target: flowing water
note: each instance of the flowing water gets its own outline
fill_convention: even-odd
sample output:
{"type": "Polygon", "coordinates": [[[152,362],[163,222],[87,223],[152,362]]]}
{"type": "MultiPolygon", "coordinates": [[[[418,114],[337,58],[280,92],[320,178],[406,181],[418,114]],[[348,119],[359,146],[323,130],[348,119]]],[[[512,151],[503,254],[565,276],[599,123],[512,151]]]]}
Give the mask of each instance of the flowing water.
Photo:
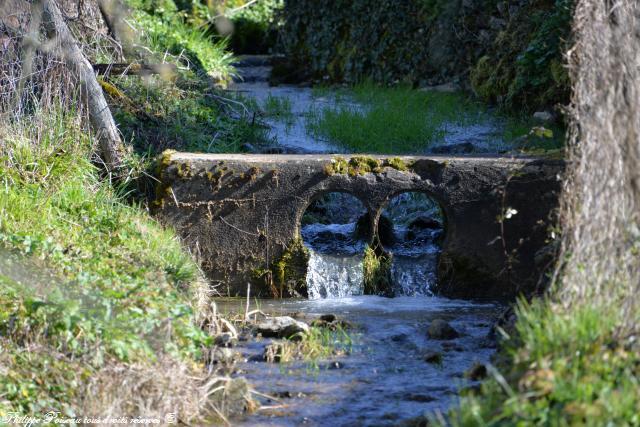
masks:
{"type": "MultiPolygon", "coordinates": [[[[477,384],[463,375],[475,364],[488,362],[493,352],[493,341],[488,335],[500,309],[500,305],[447,299],[433,296],[440,239],[442,235],[442,218],[437,205],[422,194],[407,193],[392,200],[383,213],[389,225],[386,250],[393,255],[392,275],[396,298],[363,295],[363,253],[367,243],[357,233],[358,220],[365,213],[361,204],[343,193],[331,193],[309,207],[301,231],[302,237],[310,252],[307,274],[308,300],[259,300],[259,309],[270,315],[286,315],[309,320],[325,314],[332,314],[352,325],[349,331],[352,342],[346,354],[311,363],[299,361],[282,364],[264,362],[263,354],[271,339],[247,340],[239,346],[244,361],[240,366],[242,374],[258,391],[274,398],[262,398],[262,409],[239,424],[250,426],[270,425],[285,426],[309,425],[316,426],[391,426],[420,416],[446,412],[447,408],[456,401],[460,388],[477,384]],[[445,319],[460,335],[454,340],[429,339],[427,331],[433,319],[445,319]],[[435,354],[442,359],[435,363],[426,356],[435,354]]],[[[243,300],[221,304],[222,310],[243,309],[243,300]]]]}
{"type": "MultiPolygon", "coordinates": [[[[349,196],[334,193],[307,209],[300,233],[310,253],[307,275],[309,299],[265,300],[257,302],[261,311],[270,315],[288,315],[310,319],[325,314],[333,314],[353,325],[350,334],[353,341],[346,354],[313,363],[298,361],[281,364],[265,362],[262,356],[271,339],[245,340],[237,347],[244,356],[239,372],[259,391],[273,398],[262,397],[262,409],[239,424],[250,426],[270,425],[285,426],[376,426],[395,425],[424,414],[444,413],[456,400],[461,387],[474,386],[475,382],[465,378],[464,373],[476,363],[487,363],[494,350],[493,340],[487,337],[501,309],[498,304],[444,299],[433,295],[434,286],[437,282],[437,263],[444,231],[442,213],[437,204],[423,195],[407,193],[392,200],[383,212],[378,232],[385,251],[392,256],[391,274],[395,298],[364,295],[363,260],[368,238],[358,233],[358,225],[368,214],[357,200],[348,200],[349,196]],[[445,319],[459,334],[458,338],[447,340],[430,339],[426,331],[434,319],[445,319]],[[435,353],[442,357],[438,364],[428,360],[435,353]]],[[[235,88],[263,103],[269,96],[285,96],[290,100],[295,118],[293,123],[269,122],[280,145],[304,152],[340,152],[327,141],[319,141],[307,133],[303,123],[304,111],[332,103],[331,98],[314,98],[310,89],[287,87],[269,88],[266,83],[240,83],[235,88]]],[[[444,143],[454,143],[471,134],[486,143],[494,133],[494,123],[465,130],[454,126],[444,143]]],[[[224,300],[218,304],[222,311],[244,311],[244,301],[224,300]]]]}
{"type": "MultiPolygon", "coordinates": [[[[270,86],[268,82],[270,70],[267,58],[258,58],[257,64],[250,58],[245,62],[241,62],[236,66],[241,77],[229,89],[255,101],[259,107],[263,107],[270,99],[285,100],[290,107],[289,115],[285,118],[263,117],[270,129],[269,134],[277,145],[273,147],[268,147],[267,151],[277,153],[278,149],[285,153],[344,153],[345,149],[307,130],[307,119],[309,114],[316,114],[326,109],[350,109],[363,112],[368,107],[355,102],[348,97],[339,96],[329,91],[323,91],[322,95],[315,94],[311,88],[292,85],[270,86]],[[247,76],[243,81],[242,75],[247,76]]],[[[503,134],[504,124],[500,119],[488,115],[479,122],[467,123],[446,123],[441,127],[442,138],[433,142],[431,147],[425,148],[415,154],[458,152],[447,150],[448,148],[465,145],[471,146],[474,153],[489,153],[504,152],[513,148],[512,144],[504,140],[503,134]]],[[[461,153],[470,153],[466,150],[461,153]]]]}
{"type": "Polygon", "coordinates": [[[265,408],[238,425],[251,426],[269,425],[286,426],[308,425],[313,426],[376,426],[397,425],[403,420],[447,410],[456,400],[460,387],[473,386],[475,382],[465,379],[464,372],[477,363],[487,363],[493,351],[493,346],[487,335],[499,309],[497,305],[476,303],[425,296],[387,298],[374,296],[352,296],[340,298],[308,300],[266,300],[258,302],[262,311],[275,315],[289,315],[300,312],[310,316],[332,313],[353,323],[356,327],[351,332],[354,342],[349,355],[319,361],[316,368],[305,362],[278,364],[261,361],[264,348],[271,340],[248,341],[239,346],[247,361],[241,364],[242,373],[259,392],[278,398],[273,400],[261,399],[265,408]],[[429,339],[426,332],[430,323],[435,318],[446,319],[462,336],[452,341],[441,341],[429,339]],[[431,352],[442,353],[442,363],[427,363],[424,356],[431,352]]]}

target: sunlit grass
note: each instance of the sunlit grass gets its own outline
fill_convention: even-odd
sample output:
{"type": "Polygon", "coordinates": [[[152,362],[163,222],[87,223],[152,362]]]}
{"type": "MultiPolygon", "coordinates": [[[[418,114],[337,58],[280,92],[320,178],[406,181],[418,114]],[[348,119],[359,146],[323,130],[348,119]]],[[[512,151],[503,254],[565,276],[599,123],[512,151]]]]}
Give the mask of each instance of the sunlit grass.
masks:
{"type": "Polygon", "coordinates": [[[78,386],[62,371],[70,369],[85,376],[110,360],[131,363],[153,362],[164,354],[192,362],[200,357],[202,348],[211,343],[211,339],[195,322],[197,267],[171,231],[164,229],[139,207],[127,205],[117,190],[99,174],[99,170],[90,162],[93,142],[77,124],[64,116],[49,112],[37,125],[25,122],[0,127],[3,142],[0,146],[0,245],[16,256],[19,264],[29,265],[28,274],[14,275],[0,263],[0,330],[3,366],[14,366],[15,370],[1,370],[0,375],[0,391],[9,408],[20,413],[34,413],[42,408],[62,410],[74,399],[74,391],[78,386]],[[48,359],[18,357],[24,345],[35,345],[66,355],[49,367],[41,367],[48,359]],[[47,285],[38,287],[34,269],[46,270],[47,285]],[[42,381],[32,382],[34,371],[42,381]]]}
{"type": "MultiPolygon", "coordinates": [[[[313,112],[307,118],[307,128],[317,136],[323,137],[355,152],[390,153],[405,154],[423,150],[444,137],[443,123],[454,122],[469,124],[482,120],[483,112],[479,106],[462,95],[454,93],[418,92],[409,87],[396,87],[392,88],[380,87],[370,84],[361,84],[346,92],[343,96],[356,102],[360,106],[338,101],[336,106],[313,112]]],[[[318,88],[314,94],[319,95],[324,92],[318,88]]]]}
{"type": "MultiPolygon", "coordinates": [[[[484,105],[461,93],[449,93],[415,90],[408,86],[385,87],[364,83],[349,89],[335,89],[321,86],[313,89],[313,97],[332,97],[336,105],[308,113],[306,123],[307,129],[317,137],[326,139],[353,152],[392,154],[402,154],[425,153],[432,145],[444,141],[448,125],[463,126],[491,123],[496,125],[498,137],[507,143],[528,134],[536,124],[533,120],[517,115],[508,116],[490,110],[484,105]]],[[[555,126],[553,138],[537,139],[525,144],[526,148],[557,148],[562,145],[563,130],[555,126]]]]}
{"type": "Polygon", "coordinates": [[[637,345],[631,337],[617,337],[617,325],[621,324],[621,311],[616,307],[605,307],[589,302],[568,311],[547,301],[538,301],[530,305],[522,301],[518,308],[517,334],[508,340],[504,352],[507,361],[500,365],[501,373],[495,373],[492,379],[486,381],[479,393],[473,393],[463,398],[461,410],[452,414],[451,421],[457,426],[500,425],[582,425],[591,426],[614,425],[640,425],[640,356],[637,345]]]}

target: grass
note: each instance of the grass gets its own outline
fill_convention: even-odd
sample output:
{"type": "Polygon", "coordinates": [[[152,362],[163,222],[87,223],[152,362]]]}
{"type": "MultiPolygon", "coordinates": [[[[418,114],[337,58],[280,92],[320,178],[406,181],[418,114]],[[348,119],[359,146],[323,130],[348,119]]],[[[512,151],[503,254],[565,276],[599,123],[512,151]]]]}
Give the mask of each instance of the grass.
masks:
{"type": "MultiPolygon", "coordinates": [[[[505,122],[502,138],[509,141],[528,134],[534,123],[516,116],[504,117],[489,113],[481,104],[473,101],[462,94],[417,91],[408,86],[382,87],[365,82],[352,88],[338,91],[335,97],[337,106],[310,112],[307,118],[307,129],[317,137],[325,138],[354,152],[361,152],[391,154],[408,154],[425,151],[429,147],[444,138],[446,131],[443,125],[452,124],[461,126],[485,123],[491,120],[505,122]],[[361,105],[356,107],[353,102],[361,105]]],[[[556,147],[562,143],[562,131],[558,131],[550,142],[543,138],[529,142],[529,148],[556,147]]],[[[313,96],[328,96],[330,89],[320,87],[313,90],[313,96]]]]}
{"type": "Polygon", "coordinates": [[[266,116],[288,123],[292,122],[294,117],[292,110],[292,105],[290,99],[285,97],[277,97],[270,94],[264,102],[263,109],[266,116]]]}
{"type": "Polygon", "coordinates": [[[299,340],[286,340],[275,342],[268,347],[266,355],[267,361],[283,363],[283,364],[290,363],[296,360],[302,360],[306,363],[308,368],[316,370],[319,368],[319,361],[351,352],[353,345],[353,338],[342,326],[338,325],[330,328],[311,326],[308,332],[300,335],[299,340]]]}
{"type": "Polygon", "coordinates": [[[254,109],[247,110],[239,103],[244,102],[248,109],[252,106],[241,98],[233,98],[225,105],[207,83],[192,75],[178,75],[176,81],[166,81],[160,78],[116,77],[109,80],[123,93],[120,98],[110,97],[110,103],[117,122],[125,138],[138,152],[156,155],[169,148],[181,151],[202,152],[239,152],[244,143],[260,144],[266,141],[267,136],[265,128],[255,121],[254,109]]]}
{"type": "Polygon", "coordinates": [[[179,60],[187,60],[188,65],[197,71],[205,74],[222,84],[229,82],[234,72],[232,65],[233,59],[232,53],[227,50],[227,40],[220,38],[216,38],[209,35],[206,29],[200,29],[188,22],[183,14],[172,0],[167,0],[160,2],[149,0],[127,0],[127,4],[133,9],[131,18],[139,31],[147,48],[164,56],[168,54],[179,60]]]}
{"type": "Polygon", "coordinates": [[[67,415],[76,415],[87,399],[83,394],[83,386],[98,378],[107,367],[121,364],[126,372],[133,366],[152,366],[169,359],[190,371],[203,363],[203,349],[211,345],[213,339],[198,326],[204,313],[198,310],[205,291],[195,263],[182,248],[172,232],[161,227],[138,207],[125,204],[121,194],[99,176],[98,170],[90,161],[93,143],[84,131],[66,116],[47,114],[38,128],[2,125],[0,136],[0,242],[15,262],[0,264],[0,398],[0,413],[36,414],[45,410],[58,410],[67,415]]]}
{"type": "Polygon", "coordinates": [[[640,425],[640,355],[636,336],[620,336],[618,326],[623,322],[619,307],[599,306],[589,301],[569,311],[547,300],[538,300],[531,304],[520,302],[518,310],[517,332],[504,343],[502,371],[483,384],[480,392],[469,394],[463,399],[461,409],[451,415],[452,424],[460,426],[543,426],[583,425],[587,426],[640,425]]]}
{"type": "Polygon", "coordinates": [[[202,152],[239,152],[244,143],[259,145],[267,140],[266,129],[256,121],[257,105],[241,97],[225,94],[219,90],[229,83],[235,71],[232,66],[233,56],[227,49],[226,40],[211,36],[191,22],[172,0],[168,0],[160,3],[143,0],[127,0],[136,31],[135,38],[145,47],[137,51],[144,56],[144,62],[157,63],[167,62],[176,65],[176,71],[153,76],[110,76],[102,82],[115,118],[126,141],[132,145],[138,153],[153,156],[169,148],[183,151],[202,152]]]}

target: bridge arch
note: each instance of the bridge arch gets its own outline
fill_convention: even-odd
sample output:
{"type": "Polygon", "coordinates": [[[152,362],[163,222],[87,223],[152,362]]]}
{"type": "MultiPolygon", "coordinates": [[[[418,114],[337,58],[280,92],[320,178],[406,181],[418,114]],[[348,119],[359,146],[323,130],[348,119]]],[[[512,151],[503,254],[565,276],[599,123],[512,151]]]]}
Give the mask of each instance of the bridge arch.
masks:
{"type": "MultiPolygon", "coordinates": [[[[325,155],[257,155],[172,153],[162,157],[156,213],[162,221],[173,226],[187,245],[200,253],[203,269],[210,279],[224,284],[223,292],[233,295],[244,294],[254,271],[267,269],[286,253],[288,248],[300,235],[300,221],[305,211],[314,200],[330,192],[348,192],[362,202],[371,218],[372,236],[377,227],[382,209],[393,197],[406,192],[423,192],[438,203],[444,214],[445,235],[439,265],[441,281],[447,281],[439,291],[444,295],[459,297],[502,297],[516,294],[518,290],[535,288],[542,271],[537,267],[535,254],[545,243],[550,214],[556,207],[560,184],[557,176],[563,172],[564,162],[550,159],[479,157],[412,157],[392,158],[381,156],[369,160],[370,169],[351,168],[352,159],[325,155]],[[507,278],[503,273],[511,255],[505,255],[501,244],[494,244],[502,229],[497,221],[505,200],[519,214],[505,226],[507,247],[518,249],[518,262],[513,265],[507,278]],[[506,198],[501,195],[506,188],[508,193],[506,198]]],[[[252,290],[252,295],[269,295],[268,290],[257,285],[252,290]]]]}

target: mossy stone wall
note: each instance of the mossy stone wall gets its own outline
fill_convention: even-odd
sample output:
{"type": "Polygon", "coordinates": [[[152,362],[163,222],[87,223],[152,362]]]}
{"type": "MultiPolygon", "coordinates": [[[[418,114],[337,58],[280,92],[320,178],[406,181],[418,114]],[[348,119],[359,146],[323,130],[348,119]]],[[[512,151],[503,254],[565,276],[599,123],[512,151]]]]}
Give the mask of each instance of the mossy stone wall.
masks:
{"type": "Polygon", "coordinates": [[[471,88],[482,98],[505,107],[532,110],[550,107],[559,102],[567,102],[569,83],[563,65],[562,52],[570,35],[571,12],[574,0],[528,0],[510,1],[488,0],[411,0],[399,2],[391,0],[286,0],[280,18],[283,24],[279,34],[278,49],[288,57],[299,78],[307,78],[320,82],[332,83],[339,82],[353,83],[369,80],[385,84],[409,83],[420,86],[454,81],[471,88]]]}

